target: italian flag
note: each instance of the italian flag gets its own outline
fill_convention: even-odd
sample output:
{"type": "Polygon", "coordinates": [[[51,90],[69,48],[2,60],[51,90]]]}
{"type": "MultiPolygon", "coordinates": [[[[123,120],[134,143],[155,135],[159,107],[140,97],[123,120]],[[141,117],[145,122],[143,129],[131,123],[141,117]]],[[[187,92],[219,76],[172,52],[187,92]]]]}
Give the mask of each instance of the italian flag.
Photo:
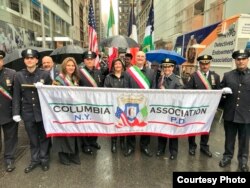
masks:
{"type": "Polygon", "coordinates": [[[110,9],[108,23],[107,37],[110,37],[115,35],[115,24],[114,13],[112,5],[112,1],[110,0],[110,9]]]}
{"type": "Polygon", "coordinates": [[[153,38],[154,28],[154,13],[153,0],[150,8],[150,9],[148,18],[146,27],[145,32],[145,34],[142,45],[142,50],[145,52],[147,52],[151,50],[154,50],[153,38]]]}
{"type": "MultiPolygon", "coordinates": [[[[114,13],[112,5],[112,1],[110,0],[110,9],[108,23],[107,37],[111,37],[116,35],[115,32],[115,24],[114,13]]],[[[113,59],[117,58],[118,56],[118,49],[113,47],[112,47],[108,49],[108,53],[109,59],[108,57],[109,66],[109,70],[111,70],[111,66],[113,59]]]]}

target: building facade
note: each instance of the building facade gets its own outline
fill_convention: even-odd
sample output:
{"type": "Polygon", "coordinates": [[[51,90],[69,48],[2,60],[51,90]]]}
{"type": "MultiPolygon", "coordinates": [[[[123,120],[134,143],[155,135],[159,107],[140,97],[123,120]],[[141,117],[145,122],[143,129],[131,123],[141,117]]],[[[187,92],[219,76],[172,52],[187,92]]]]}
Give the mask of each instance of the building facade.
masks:
{"type": "Polygon", "coordinates": [[[129,36],[128,35],[128,24],[130,12],[130,3],[132,3],[132,1],[130,0],[119,0],[118,3],[118,12],[119,16],[118,25],[118,31],[119,35],[129,36]]]}
{"type": "Polygon", "coordinates": [[[88,0],[0,0],[0,48],[4,51],[9,52],[16,48],[22,48],[30,46],[43,46],[49,48],[56,48],[64,45],[71,44],[79,45],[83,47],[87,46],[87,27],[88,7],[87,9],[88,0]]]}
{"type": "Polygon", "coordinates": [[[95,14],[96,28],[96,29],[97,34],[98,38],[99,43],[102,35],[102,29],[101,14],[101,4],[100,0],[93,0],[93,6],[95,14]]]}
{"type": "Polygon", "coordinates": [[[166,1],[154,0],[155,25],[155,32],[154,41],[157,48],[162,48],[173,49],[174,43],[176,38],[180,35],[184,33],[190,32],[203,27],[220,21],[236,14],[243,13],[250,13],[250,1],[240,0],[237,1],[233,0],[192,0],[188,1],[182,0],[172,0],[166,1]]]}
{"type": "Polygon", "coordinates": [[[136,7],[136,14],[135,12],[136,18],[137,21],[136,21],[138,33],[138,43],[141,44],[142,44],[145,33],[145,30],[148,17],[150,8],[152,1],[153,0],[141,0],[143,1],[137,0],[136,7]]]}
{"type": "Polygon", "coordinates": [[[71,0],[71,6],[72,4],[71,11],[71,16],[72,22],[70,29],[71,29],[70,33],[73,40],[73,44],[76,45],[84,47],[88,46],[87,45],[87,35],[88,31],[87,27],[88,23],[87,21],[88,15],[88,4],[87,0],[71,0]]]}

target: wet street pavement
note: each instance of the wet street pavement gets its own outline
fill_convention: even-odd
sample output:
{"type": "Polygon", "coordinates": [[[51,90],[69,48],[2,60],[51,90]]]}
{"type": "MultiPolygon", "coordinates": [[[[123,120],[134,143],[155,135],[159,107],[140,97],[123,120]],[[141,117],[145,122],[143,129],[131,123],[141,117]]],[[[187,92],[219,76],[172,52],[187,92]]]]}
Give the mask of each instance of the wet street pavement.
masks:
{"type": "MultiPolygon", "coordinates": [[[[230,166],[225,168],[218,167],[218,164],[222,157],[224,149],[224,132],[222,123],[219,123],[220,112],[217,112],[211,131],[209,143],[211,152],[213,153],[213,157],[209,158],[200,152],[198,146],[195,157],[188,154],[188,143],[187,138],[179,138],[179,151],[177,159],[173,161],[169,159],[169,154],[168,149],[163,157],[156,157],[156,155],[150,158],[140,153],[138,143],[139,139],[137,136],[137,149],[135,153],[128,157],[124,157],[120,149],[116,154],[112,154],[110,150],[110,138],[104,137],[98,139],[99,144],[101,144],[102,149],[97,151],[95,155],[89,156],[81,153],[81,165],[74,165],[66,166],[59,163],[57,154],[52,151],[51,156],[50,170],[44,173],[40,167],[28,174],[24,174],[24,169],[29,163],[30,157],[29,146],[27,136],[23,126],[19,126],[19,140],[16,164],[16,169],[11,173],[5,173],[3,163],[3,155],[1,152],[0,175],[0,188],[30,187],[35,188],[56,187],[64,188],[68,187],[75,188],[81,187],[96,188],[121,188],[126,187],[149,188],[157,187],[161,188],[172,187],[172,172],[177,171],[188,171],[192,172],[203,171],[229,172],[237,171],[238,164],[236,157],[238,149],[237,144],[235,150],[235,155],[230,166]]],[[[151,137],[150,149],[156,153],[157,145],[157,141],[155,137],[151,137]]],[[[196,137],[197,145],[201,137],[196,137]]]]}

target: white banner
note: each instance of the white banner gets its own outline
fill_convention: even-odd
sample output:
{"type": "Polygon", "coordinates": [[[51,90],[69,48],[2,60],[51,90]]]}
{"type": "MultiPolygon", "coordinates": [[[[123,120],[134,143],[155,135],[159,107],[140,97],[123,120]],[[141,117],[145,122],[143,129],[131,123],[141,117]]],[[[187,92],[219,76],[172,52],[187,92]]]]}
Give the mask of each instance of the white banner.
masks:
{"type": "Polygon", "coordinates": [[[45,129],[48,136],[113,136],[136,135],[149,135],[171,137],[188,136],[200,134],[208,134],[222,94],[222,90],[161,90],[125,89],[78,87],[52,86],[42,86],[38,88],[45,129]]]}

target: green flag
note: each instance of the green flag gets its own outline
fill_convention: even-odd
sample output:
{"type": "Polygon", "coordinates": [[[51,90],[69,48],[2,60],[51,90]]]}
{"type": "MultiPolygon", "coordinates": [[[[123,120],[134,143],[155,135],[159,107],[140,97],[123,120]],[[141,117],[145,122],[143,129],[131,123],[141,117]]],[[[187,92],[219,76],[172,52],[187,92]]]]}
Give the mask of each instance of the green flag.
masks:
{"type": "Polygon", "coordinates": [[[115,27],[114,29],[115,24],[114,13],[112,5],[112,1],[110,0],[110,9],[108,23],[107,37],[114,36],[115,34],[115,27]]]}
{"type": "Polygon", "coordinates": [[[150,9],[148,18],[146,27],[145,32],[145,34],[142,45],[142,50],[145,52],[147,52],[151,50],[154,50],[153,38],[154,26],[154,13],[153,0],[150,8],[150,9]]]}

